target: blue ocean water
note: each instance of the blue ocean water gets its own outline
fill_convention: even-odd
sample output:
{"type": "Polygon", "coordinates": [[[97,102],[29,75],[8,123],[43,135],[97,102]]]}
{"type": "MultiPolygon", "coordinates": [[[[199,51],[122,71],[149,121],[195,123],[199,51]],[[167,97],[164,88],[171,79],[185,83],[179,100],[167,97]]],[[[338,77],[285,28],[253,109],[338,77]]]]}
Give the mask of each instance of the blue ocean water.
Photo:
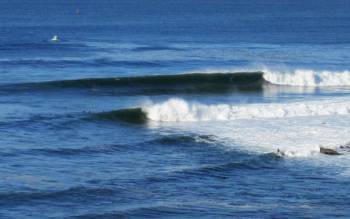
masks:
{"type": "Polygon", "coordinates": [[[350,1],[346,0],[293,0],[242,1],[218,0],[170,1],[166,0],[132,1],[91,0],[57,1],[33,0],[0,0],[0,218],[262,218],[349,218],[350,149],[350,1]],[[336,150],[342,155],[332,156],[321,153],[320,147],[336,150]]]}

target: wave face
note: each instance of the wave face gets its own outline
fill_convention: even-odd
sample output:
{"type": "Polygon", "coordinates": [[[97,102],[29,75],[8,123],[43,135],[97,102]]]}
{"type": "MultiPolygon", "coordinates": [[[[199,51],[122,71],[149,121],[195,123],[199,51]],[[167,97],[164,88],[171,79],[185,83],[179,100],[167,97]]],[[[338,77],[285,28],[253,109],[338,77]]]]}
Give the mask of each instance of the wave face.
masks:
{"type": "Polygon", "coordinates": [[[182,99],[172,98],[167,101],[142,108],[142,111],[146,113],[148,119],[155,121],[163,121],[172,122],[177,121],[181,122],[190,121],[221,121],[242,119],[265,118],[275,118],[292,117],[311,116],[340,115],[345,115],[350,113],[350,101],[319,101],[282,104],[260,104],[238,105],[221,104],[215,105],[209,105],[198,103],[191,103],[182,99]]]}
{"type": "Polygon", "coordinates": [[[73,87],[80,87],[103,86],[120,86],[143,85],[173,85],[188,84],[192,85],[201,84],[227,84],[240,86],[260,84],[263,82],[262,72],[238,72],[236,73],[214,73],[210,74],[198,73],[187,74],[169,75],[140,76],[136,77],[103,78],[85,79],[65,81],[58,81],[41,83],[48,86],[73,87]]]}
{"type": "Polygon", "coordinates": [[[337,72],[327,71],[321,71],[309,70],[297,69],[297,70],[290,72],[275,71],[269,70],[264,70],[263,78],[267,81],[273,84],[279,85],[300,86],[310,86],[314,87],[321,86],[350,86],[350,71],[341,71],[337,72]]]}
{"type": "Polygon", "coordinates": [[[17,90],[15,91],[28,90],[55,89],[77,88],[82,89],[94,89],[99,88],[112,89],[119,92],[129,94],[156,94],[189,93],[222,93],[240,91],[244,92],[251,91],[261,91],[265,82],[262,75],[262,72],[238,72],[236,73],[211,73],[213,74],[198,73],[171,75],[138,76],[132,77],[104,78],[93,78],[73,80],[69,80],[45,82],[7,85],[1,87],[2,90],[17,90]]]}
{"type": "Polygon", "coordinates": [[[124,92],[130,94],[145,94],[149,95],[156,94],[193,93],[219,93],[242,92],[259,92],[274,85],[279,86],[315,87],[324,86],[350,86],[350,71],[335,72],[327,71],[301,70],[296,70],[292,72],[274,71],[265,69],[264,72],[259,71],[255,72],[234,72],[224,71],[200,73],[194,73],[167,75],[137,76],[131,77],[101,78],[89,78],[83,79],[54,81],[30,83],[4,85],[0,87],[1,90],[19,91],[24,90],[61,89],[68,89],[72,88],[85,89],[113,89],[116,91],[124,92]]]}
{"type": "Polygon", "coordinates": [[[265,90],[277,88],[276,86],[283,88],[283,86],[309,87],[328,86],[350,86],[350,71],[336,72],[324,71],[318,72],[311,70],[296,70],[291,73],[286,73],[279,71],[274,71],[266,70],[263,72],[253,72],[217,73],[213,72],[201,73],[193,73],[169,75],[138,76],[132,77],[102,78],[90,78],[82,79],[29,83],[4,85],[0,86],[0,90],[12,92],[31,91],[51,89],[83,89],[102,90],[104,89],[111,90],[119,95],[136,95],[181,94],[216,94],[240,92],[244,93],[249,92],[261,92],[265,90]]]}
{"type": "Polygon", "coordinates": [[[113,121],[115,120],[122,121],[130,123],[143,123],[147,121],[147,116],[145,112],[140,108],[133,108],[131,109],[123,109],[107,112],[97,113],[92,117],[99,119],[113,121]]]}

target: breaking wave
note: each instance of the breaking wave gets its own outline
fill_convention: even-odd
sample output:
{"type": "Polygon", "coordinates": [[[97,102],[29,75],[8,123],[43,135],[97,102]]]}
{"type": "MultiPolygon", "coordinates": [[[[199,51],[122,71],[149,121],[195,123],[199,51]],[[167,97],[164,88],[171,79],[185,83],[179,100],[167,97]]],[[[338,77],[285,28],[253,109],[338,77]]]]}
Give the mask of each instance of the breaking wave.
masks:
{"type": "Polygon", "coordinates": [[[289,72],[274,71],[265,69],[264,71],[263,78],[267,81],[273,84],[279,85],[300,86],[310,86],[314,87],[323,86],[350,86],[350,71],[319,71],[304,69],[299,69],[289,72]]]}
{"type": "Polygon", "coordinates": [[[182,99],[172,98],[167,101],[142,108],[142,111],[146,113],[148,119],[155,121],[221,121],[242,119],[263,118],[278,118],[289,117],[312,116],[335,115],[345,115],[350,113],[350,102],[340,101],[321,101],[279,104],[275,103],[271,104],[256,104],[234,105],[225,104],[209,105],[198,103],[194,103],[188,102],[182,99]]]}
{"type": "MultiPolygon", "coordinates": [[[[72,80],[64,80],[17,84],[9,84],[0,86],[0,90],[13,92],[30,91],[52,89],[90,89],[97,90],[105,89],[109,90],[112,89],[115,94],[124,95],[136,95],[140,94],[145,95],[174,94],[189,94],[193,93],[198,94],[214,94],[240,92],[261,92],[265,90],[278,88],[282,90],[284,86],[293,87],[309,87],[340,86],[338,87],[350,86],[350,71],[335,72],[327,71],[301,70],[297,70],[290,72],[264,70],[264,72],[233,72],[217,71],[202,73],[190,73],[184,74],[162,75],[104,78],[88,78],[72,80]]],[[[61,63],[53,63],[56,65],[61,66],[61,63]]],[[[147,65],[152,63],[143,63],[147,65]]],[[[71,64],[75,64],[73,60],[71,64]]],[[[12,63],[16,65],[19,63],[12,63]]]]}
{"type": "Polygon", "coordinates": [[[310,102],[281,103],[261,104],[242,104],[238,105],[222,104],[215,104],[211,105],[194,102],[189,102],[185,100],[177,98],[172,98],[164,102],[153,104],[138,108],[122,109],[113,111],[94,114],[95,117],[106,120],[117,120],[134,123],[143,123],[148,121],[167,122],[185,122],[208,121],[223,121],[243,119],[275,118],[296,117],[318,116],[337,115],[346,115],[350,114],[350,101],[338,100],[308,101],[310,102]]]}

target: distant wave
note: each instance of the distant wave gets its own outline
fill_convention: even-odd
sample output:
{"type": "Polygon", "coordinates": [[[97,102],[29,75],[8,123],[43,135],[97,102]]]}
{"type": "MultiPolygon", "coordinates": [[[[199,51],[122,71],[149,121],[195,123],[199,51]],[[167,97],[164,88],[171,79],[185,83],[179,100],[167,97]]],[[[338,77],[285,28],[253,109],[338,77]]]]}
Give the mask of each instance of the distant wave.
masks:
{"type": "Polygon", "coordinates": [[[60,51],[75,51],[85,49],[88,47],[85,44],[81,43],[73,43],[75,42],[63,43],[58,44],[48,43],[47,41],[43,41],[41,42],[26,42],[0,43],[0,51],[10,51],[8,52],[15,51],[28,51],[39,50],[41,51],[46,50],[50,50],[54,49],[55,51],[59,50],[60,51]]]}
{"type": "Polygon", "coordinates": [[[319,86],[350,86],[350,71],[319,71],[303,69],[299,69],[289,72],[276,71],[268,70],[264,70],[263,78],[267,81],[273,84],[279,85],[302,86],[310,86],[314,87],[319,86]]]}
{"type": "MultiPolygon", "coordinates": [[[[307,87],[344,86],[350,86],[350,70],[336,71],[324,70],[302,69],[286,70],[276,69],[272,69],[265,67],[257,71],[262,73],[263,81],[275,85],[288,86],[307,87]]],[[[210,74],[220,72],[223,74],[230,74],[235,71],[231,69],[211,69],[199,71],[203,73],[210,74]]]]}
{"type": "MultiPolygon", "coordinates": [[[[85,89],[112,89],[117,94],[135,95],[140,94],[147,95],[170,94],[181,94],[197,93],[195,94],[246,92],[259,92],[278,87],[283,89],[284,86],[293,87],[299,87],[346,86],[350,86],[350,71],[337,72],[305,70],[296,70],[290,73],[280,72],[266,70],[263,72],[228,72],[224,73],[220,72],[192,73],[183,74],[159,75],[105,78],[90,78],[71,80],[62,80],[33,83],[13,84],[0,86],[0,90],[4,91],[7,90],[11,91],[53,89],[68,89],[72,88],[85,89]]],[[[61,61],[49,60],[50,65],[59,66],[79,64],[80,61],[72,60],[61,61]]],[[[122,62],[117,65],[152,65],[156,63],[140,62],[122,62]]],[[[19,62],[29,63],[35,66],[37,62],[42,62],[39,60],[23,60],[19,62]]],[[[89,64],[93,65],[102,65],[109,60],[100,60],[89,64]]],[[[4,60],[0,60],[0,64],[8,61],[4,60]]]]}
{"type": "Polygon", "coordinates": [[[134,67],[132,66],[138,67],[143,66],[152,67],[156,67],[165,65],[165,63],[154,62],[148,61],[137,61],[119,60],[115,60],[107,58],[83,59],[79,59],[71,58],[67,59],[41,58],[34,58],[32,59],[0,59],[0,64],[4,66],[20,66],[25,65],[23,66],[44,67],[55,67],[59,68],[68,67],[82,66],[87,67],[93,67],[116,66],[123,66],[134,67]]]}
{"type": "Polygon", "coordinates": [[[72,80],[55,81],[34,83],[17,84],[2,86],[0,90],[30,90],[53,89],[76,88],[86,88],[88,89],[101,88],[111,89],[129,94],[162,94],[185,93],[220,93],[240,91],[262,91],[262,87],[265,83],[261,72],[253,72],[247,73],[240,72],[236,73],[215,73],[209,74],[197,73],[189,74],[167,75],[140,76],[132,77],[100,78],[92,78],[72,80]]]}
{"type": "Polygon", "coordinates": [[[167,46],[141,46],[137,47],[131,50],[139,52],[157,51],[162,51],[166,50],[171,51],[175,51],[184,50],[183,48],[179,48],[167,46]]]}

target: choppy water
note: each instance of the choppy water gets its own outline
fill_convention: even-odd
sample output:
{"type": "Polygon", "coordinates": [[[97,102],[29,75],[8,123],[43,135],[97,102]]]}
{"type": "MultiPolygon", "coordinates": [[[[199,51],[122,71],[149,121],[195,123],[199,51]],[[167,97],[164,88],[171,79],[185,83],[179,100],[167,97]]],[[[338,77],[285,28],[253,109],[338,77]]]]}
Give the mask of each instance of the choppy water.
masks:
{"type": "Polygon", "coordinates": [[[350,137],[350,2],[346,0],[326,1],[203,1],[156,1],[47,1],[1,0],[0,7],[0,218],[287,218],[348,218],[350,170],[349,147],[350,137]],[[333,156],[320,154],[320,146],[338,150],[343,155],[333,156]],[[49,40],[55,35],[59,36],[57,41],[49,40]]]}

